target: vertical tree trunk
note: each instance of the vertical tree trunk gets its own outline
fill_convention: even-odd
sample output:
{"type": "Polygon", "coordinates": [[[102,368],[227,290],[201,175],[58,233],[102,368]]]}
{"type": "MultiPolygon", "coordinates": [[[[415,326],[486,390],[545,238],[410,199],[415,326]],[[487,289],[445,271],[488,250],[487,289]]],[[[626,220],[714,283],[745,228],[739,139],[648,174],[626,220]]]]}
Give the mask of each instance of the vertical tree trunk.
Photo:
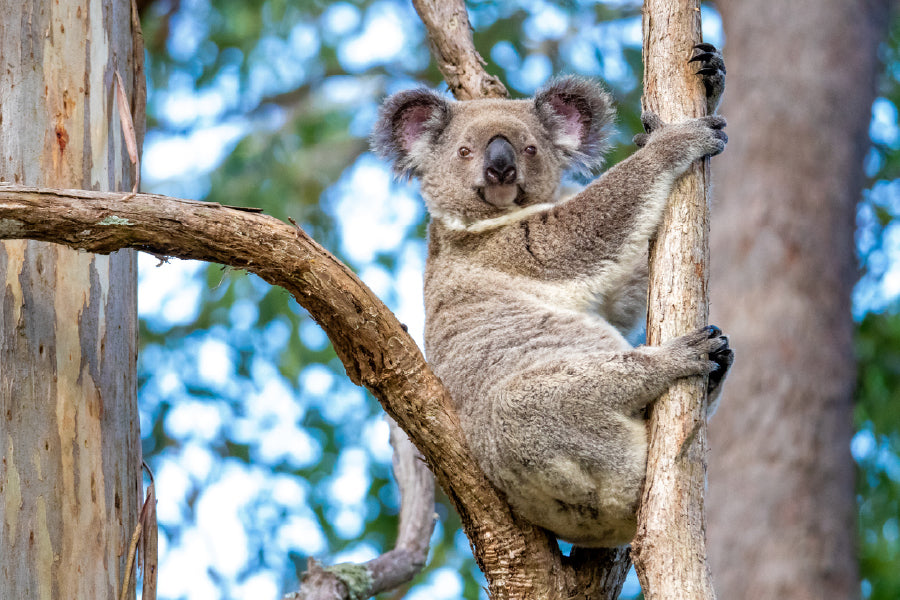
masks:
{"type": "MultiPolygon", "coordinates": [[[[0,598],[21,600],[61,598],[114,599],[122,578],[127,548],[141,502],[140,445],[136,399],[136,257],[132,250],[100,257],[45,243],[20,241],[0,245],[0,281],[3,285],[0,306],[0,598]]],[[[134,64],[130,2],[111,0],[25,0],[0,3],[0,181],[65,188],[131,190],[133,170],[128,159],[115,104],[115,71],[131,82],[134,64]]]]}
{"type": "MultiPolygon", "coordinates": [[[[703,498],[706,471],[705,378],[697,377],[677,381],[651,408],[647,478],[639,511],[638,532],[632,549],[635,565],[646,598],[695,600],[715,598],[706,558],[703,498]]],[[[707,161],[698,162],[677,182],[669,201],[659,233],[651,248],[647,336],[649,344],[656,345],[707,324],[708,215],[706,185],[707,161]]],[[[644,31],[644,109],[657,113],[667,123],[704,115],[706,100],[702,84],[688,63],[695,44],[701,42],[699,0],[645,0],[643,17],[644,31]]]]}
{"type": "Polygon", "coordinates": [[[731,143],[716,165],[712,235],[712,319],[728,331],[737,356],[719,411],[710,424],[709,537],[714,579],[723,598],[812,600],[859,597],[855,536],[854,468],[849,449],[854,377],[850,296],[855,277],[853,238],[855,206],[860,197],[868,124],[877,68],[876,49],[887,28],[887,0],[721,0],[729,78],[722,112],[728,119],[731,143]]]}

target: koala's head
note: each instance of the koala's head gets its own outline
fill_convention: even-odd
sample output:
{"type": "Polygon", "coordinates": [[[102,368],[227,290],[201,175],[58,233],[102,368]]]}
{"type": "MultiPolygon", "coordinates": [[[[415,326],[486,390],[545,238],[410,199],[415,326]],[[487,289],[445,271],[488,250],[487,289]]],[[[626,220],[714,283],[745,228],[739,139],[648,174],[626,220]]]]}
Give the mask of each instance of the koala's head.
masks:
{"type": "Polygon", "coordinates": [[[392,162],[396,174],[418,177],[429,210],[434,218],[465,224],[500,216],[522,207],[555,201],[562,174],[567,168],[588,172],[600,166],[614,115],[611,97],[598,84],[582,78],[567,77],[551,81],[529,100],[477,100],[457,102],[424,88],[395,93],[384,102],[372,138],[373,151],[392,162]]]}

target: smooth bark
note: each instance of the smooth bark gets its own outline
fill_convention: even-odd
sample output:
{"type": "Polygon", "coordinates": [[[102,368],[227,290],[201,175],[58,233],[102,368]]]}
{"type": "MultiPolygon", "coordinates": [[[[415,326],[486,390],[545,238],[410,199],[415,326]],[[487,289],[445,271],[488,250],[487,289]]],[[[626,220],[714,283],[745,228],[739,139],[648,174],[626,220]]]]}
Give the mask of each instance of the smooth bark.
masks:
{"type": "Polygon", "coordinates": [[[719,3],[727,36],[728,90],[721,111],[728,119],[731,142],[722,157],[715,159],[715,196],[712,230],[712,316],[730,335],[737,357],[719,409],[710,426],[709,539],[713,575],[722,598],[732,599],[843,599],[859,597],[855,536],[854,465],[849,451],[854,374],[850,298],[856,275],[853,241],[856,203],[860,200],[870,114],[879,64],[876,51],[887,30],[889,1],[881,0],[723,0],[719,3]]]}
{"type": "MultiPolygon", "coordinates": [[[[0,597],[19,600],[63,598],[115,599],[124,577],[127,548],[141,505],[141,465],[136,392],[137,317],[136,312],[136,254],[131,250],[104,257],[34,241],[15,241],[0,246],[0,432],[0,597]]],[[[129,84],[129,96],[136,102],[132,75],[143,56],[133,52],[131,3],[111,0],[48,1],[30,0],[0,3],[0,181],[47,186],[130,190],[133,175],[115,106],[114,77],[117,70],[129,84]]]]}

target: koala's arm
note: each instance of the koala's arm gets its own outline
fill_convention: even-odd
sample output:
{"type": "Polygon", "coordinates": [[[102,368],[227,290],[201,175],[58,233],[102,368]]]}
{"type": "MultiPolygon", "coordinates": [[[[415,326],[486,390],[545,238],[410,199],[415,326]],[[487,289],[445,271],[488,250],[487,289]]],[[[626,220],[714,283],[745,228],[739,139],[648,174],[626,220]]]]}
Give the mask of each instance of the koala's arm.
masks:
{"type": "Polygon", "coordinates": [[[728,138],[722,130],[725,120],[717,115],[665,126],[653,114],[645,114],[644,119],[649,133],[641,141],[642,147],[630,157],[614,167],[576,196],[544,212],[533,215],[506,230],[506,235],[518,238],[505,243],[522,249],[522,260],[538,271],[552,271],[558,277],[590,277],[601,272],[608,278],[618,265],[628,269],[646,252],[648,240],[658,228],[668,196],[676,179],[685,172],[692,162],[702,157],[721,153],[728,138]]]}

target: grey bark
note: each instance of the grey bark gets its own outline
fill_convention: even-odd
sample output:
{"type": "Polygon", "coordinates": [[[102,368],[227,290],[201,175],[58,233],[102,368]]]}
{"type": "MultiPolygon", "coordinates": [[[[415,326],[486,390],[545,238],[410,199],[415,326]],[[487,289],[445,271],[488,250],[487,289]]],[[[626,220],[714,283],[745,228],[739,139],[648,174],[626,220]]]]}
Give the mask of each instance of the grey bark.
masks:
{"type": "MultiPolygon", "coordinates": [[[[141,504],[140,444],[136,398],[136,262],[133,250],[102,257],[32,240],[0,244],[0,461],[0,597],[20,600],[62,598],[114,599],[124,576],[125,555],[141,504]]],[[[131,188],[132,174],[114,103],[113,75],[117,69],[129,82],[135,67],[130,3],[111,0],[29,1],[0,3],[0,181],[39,185],[110,190],[131,188]]]]}
{"type": "Polygon", "coordinates": [[[728,332],[737,356],[719,411],[710,424],[709,541],[714,578],[721,597],[735,600],[858,598],[853,461],[849,450],[854,376],[850,295],[856,276],[853,243],[855,205],[860,197],[868,126],[878,64],[875,51],[887,28],[887,0],[728,0],[719,2],[727,38],[728,89],[721,112],[728,118],[729,148],[716,163],[711,241],[711,319],[728,332]]]}

